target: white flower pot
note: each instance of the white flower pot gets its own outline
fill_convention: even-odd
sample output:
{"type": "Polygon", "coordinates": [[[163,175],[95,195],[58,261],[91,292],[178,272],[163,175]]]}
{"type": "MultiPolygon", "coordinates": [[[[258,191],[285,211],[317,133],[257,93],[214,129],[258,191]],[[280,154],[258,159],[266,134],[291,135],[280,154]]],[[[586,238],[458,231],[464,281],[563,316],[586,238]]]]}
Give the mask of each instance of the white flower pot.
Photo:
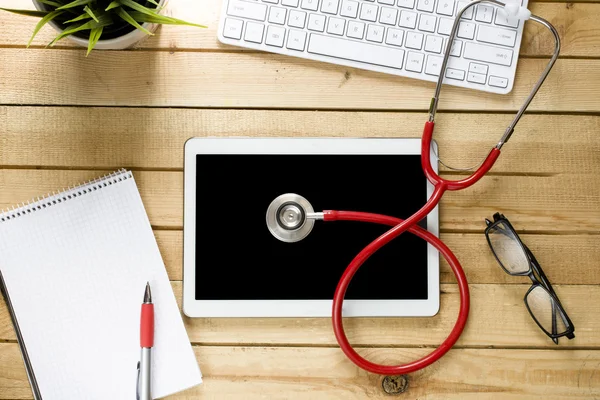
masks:
{"type": "MultiPolygon", "coordinates": [[[[95,46],[94,49],[105,50],[119,50],[129,48],[148,37],[148,35],[139,29],[134,29],[134,30],[122,36],[106,40],[100,39],[95,46]]],[[[79,46],[87,48],[89,40],[71,35],[66,38],[79,46]]],[[[145,23],[141,25],[149,31],[154,33],[160,24],[155,24],[145,23]]],[[[48,23],[59,33],[63,31],[63,27],[58,23],[51,21],[48,23]]],[[[43,11],[45,8],[43,4],[35,0],[33,0],[34,6],[39,10],[43,11]]],[[[166,0],[160,0],[159,3],[161,7],[166,0]]]]}

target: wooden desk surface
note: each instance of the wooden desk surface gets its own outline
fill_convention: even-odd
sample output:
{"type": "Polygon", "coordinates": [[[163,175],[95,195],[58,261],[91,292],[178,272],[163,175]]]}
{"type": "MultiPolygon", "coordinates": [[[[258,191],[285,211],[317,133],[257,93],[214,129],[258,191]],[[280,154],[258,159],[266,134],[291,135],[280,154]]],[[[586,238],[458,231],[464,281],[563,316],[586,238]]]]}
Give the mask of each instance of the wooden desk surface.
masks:
{"type": "MultiPolygon", "coordinates": [[[[49,51],[43,48],[54,32],[45,27],[30,49],[24,49],[37,20],[0,12],[0,209],[122,167],[133,169],[178,298],[182,291],[182,158],[184,141],[193,136],[293,136],[420,137],[434,84],[271,54],[244,51],[218,44],[215,37],[221,0],[170,0],[169,13],[209,25],[208,29],[164,27],[136,51],[94,52],[89,58],[66,42],[49,51]]],[[[472,308],[468,325],[456,347],[437,364],[410,376],[409,391],[398,399],[600,399],[600,178],[600,4],[596,1],[568,2],[552,1],[531,3],[531,11],[551,21],[560,32],[563,48],[560,59],[491,173],[468,191],[447,194],[440,207],[442,237],[463,263],[472,289],[472,308]],[[529,280],[509,277],[496,264],[485,243],[483,219],[498,211],[505,212],[542,264],[576,326],[577,339],[555,345],[534,325],[522,301],[529,280]]],[[[368,374],[351,364],[338,348],[328,319],[184,319],[206,383],[171,399],[386,399],[379,376],[368,374]]],[[[480,159],[496,141],[547,62],[553,44],[548,34],[529,23],[526,28],[514,91],[507,97],[448,87],[443,92],[436,135],[444,157],[463,167],[480,159]]],[[[441,265],[441,312],[434,318],[353,319],[347,323],[349,337],[362,354],[377,362],[400,363],[427,353],[448,334],[457,313],[457,285],[446,264],[441,265]]],[[[0,399],[30,399],[31,393],[4,302],[0,306],[0,399]]],[[[0,0],[0,6],[32,7],[28,0],[0,0]]]]}

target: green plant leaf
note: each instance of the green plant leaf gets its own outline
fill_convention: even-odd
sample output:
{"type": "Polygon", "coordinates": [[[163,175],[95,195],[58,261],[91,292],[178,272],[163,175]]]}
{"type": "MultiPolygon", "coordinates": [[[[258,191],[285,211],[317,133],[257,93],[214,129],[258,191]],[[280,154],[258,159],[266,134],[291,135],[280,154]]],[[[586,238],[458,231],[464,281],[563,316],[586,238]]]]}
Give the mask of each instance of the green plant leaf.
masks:
{"type": "Polygon", "coordinates": [[[98,18],[94,13],[89,7],[90,6],[85,6],[84,9],[85,12],[92,17],[95,21],[99,23],[100,22],[98,18]]]}
{"type": "Polygon", "coordinates": [[[96,45],[100,38],[102,34],[104,27],[102,26],[98,26],[100,27],[93,28],[91,29],[86,57],[88,56],[96,45]]]}
{"type": "Polygon", "coordinates": [[[203,28],[207,28],[207,26],[187,22],[182,20],[157,14],[151,16],[144,13],[134,11],[129,14],[137,21],[144,23],[168,24],[171,25],[184,25],[198,27],[203,28]]]}
{"type": "Polygon", "coordinates": [[[27,47],[29,47],[33,41],[38,32],[40,31],[42,27],[55,18],[64,13],[64,11],[55,10],[55,11],[50,12],[41,19],[36,26],[32,35],[27,45],[27,47]]]}
{"type": "Polygon", "coordinates": [[[142,26],[128,13],[122,8],[118,8],[117,14],[125,21],[127,22],[138,29],[149,35],[153,36],[154,34],[146,29],[142,26]]]}
{"type": "Polygon", "coordinates": [[[49,46],[53,46],[56,42],[77,32],[84,30],[89,30],[100,27],[100,26],[105,27],[113,23],[112,19],[108,13],[99,17],[100,23],[93,20],[80,24],[74,24],[67,27],[58,35],[50,42],[49,46]]]}
{"type": "Polygon", "coordinates": [[[75,22],[81,21],[82,20],[89,19],[93,18],[87,13],[85,13],[83,14],[70,20],[64,22],[64,24],[69,24],[75,22]]]}
{"type": "Polygon", "coordinates": [[[97,0],[76,0],[72,2],[57,8],[56,10],[63,10],[76,7],[81,6],[87,5],[97,0]]]}
{"type": "Polygon", "coordinates": [[[149,15],[157,15],[156,11],[141,5],[136,2],[132,0],[117,0],[121,5],[126,6],[136,11],[149,15]]]}
{"type": "Polygon", "coordinates": [[[27,10],[23,10],[6,8],[1,8],[0,6],[0,10],[2,10],[13,13],[28,16],[41,18],[49,14],[49,12],[47,11],[27,10]]]}
{"type": "Polygon", "coordinates": [[[149,2],[157,6],[158,7],[159,7],[159,3],[154,0],[146,0],[149,2]]]}
{"type": "Polygon", "coordinates": [[[109,11],[110,10],[121,6],[120,2],[118,1],[114,1],[109,4],[109,5],[105,10],[105,11],[109,11]]]}

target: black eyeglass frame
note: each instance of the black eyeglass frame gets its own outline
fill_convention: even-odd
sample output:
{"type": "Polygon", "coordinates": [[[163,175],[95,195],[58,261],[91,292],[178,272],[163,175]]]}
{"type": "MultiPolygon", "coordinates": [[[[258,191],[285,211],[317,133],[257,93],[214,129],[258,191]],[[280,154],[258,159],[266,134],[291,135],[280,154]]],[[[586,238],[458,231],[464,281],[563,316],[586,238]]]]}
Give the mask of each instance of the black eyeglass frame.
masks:
{"type": "MultiPolygon", "coordinates": [[[[527,276],[532,280],[533,284],[526,293],[524,297],[524,302],[529,313],[541,330],[558,345],[558,338],[566,336],[569,340],[575,338],[574,332],[575,328],[553,288],[539,263],[531,251],[523,242],[508,219],[503,215],[499,213],[495,213],[493,222],[487,219],[485,220],[487,227],[485,231],[486,240],[494,256],[501,267],[506,273],[512,276],[527,276]],[[509,230],[516,240],[526,256],[529,262],[529,268],[527,271],[515,273],[508,270],[504,265],[496,253],[489,237],[489,233],[493,228],[500,232],[509,230]],[[540,287],[548,293],[553,302],[553,311],[557,309],[561,318],[565,324],[566,329],[563,333],[554,334],[549,332],[542,326],[533,313],[527,301],[528,296],[536,287],[540,287]],[[501,224],[505,224],[506,230],[497,226],[501,224]]],[[[555,325],[556,314],[553,313],[553,325],[555,325]]]]}

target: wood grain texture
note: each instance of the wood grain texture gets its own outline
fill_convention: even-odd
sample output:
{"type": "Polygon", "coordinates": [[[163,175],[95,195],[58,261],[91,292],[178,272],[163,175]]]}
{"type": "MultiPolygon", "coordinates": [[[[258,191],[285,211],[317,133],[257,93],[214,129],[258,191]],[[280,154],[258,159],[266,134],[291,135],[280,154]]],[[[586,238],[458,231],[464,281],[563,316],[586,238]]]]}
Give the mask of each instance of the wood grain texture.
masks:
{"type": "MultiPolygon", "coordinates": [[[[37,20],[0,12],[0,208],[124,167],[133,169],[178,301],[182,300],[182,175],[184,142],[192,136],[343,137],[420,137],[434,84],[226,46],[216,42],[216,30],[222,0],[170,0],[168,14],[209,25],[208,29],[164,27],[133,51],[94,53],[88,58],[66,41],[55,50],[43,50],[54,32],[44,27],[31,50],[23,49],[37,20]]],[[[599,0],[573,2],[533,1],[529,9],[556,25],[562,40],[561,58],[489,176],[468,191],[448,194],[441,206],[441,236],[461,261],[471,284],[472,305],[469,321],[457,347],[432,367],[412,375],[408,393],[398,398],[435,400],[600,399],[600,245],[600,141],[600,4],[599,0]],[[575,325],[577,338],[554,345],[532,321],[522,301],[529,280],[505,275],[491,255],[483,234],[483,219],[498,211],[505,212],[539,259],[575,325]]],[[[390,399],[381,389],[381,379],[356,368],[338,349],[329,318],[183,319],[205,378],[205,384],[169,399],[390,399]]],[[[445,160],[461,168],[479,161],[497,141],[545,65],[553,44],[545,31],[528,22],[525,31],[514,92],[504,97],[456,88],[444,88],[435,134],[445,160]]],[[[443,340],[452,327],[458,308],[457,287],[446,263],[441,262],[441,311],[434,318],[359,318],[346,320],[348,337],[369,360],[391,364],[419,358],[443,340]]],[[[0,301],[0,399],[31,399],[31,394],[5,304],[0,301]]],[[[31,0],[0,0],[0,7],[31,7],[31,0]]]]}
{"type": "MultiPolygon", "coordinates": [[[[214,399],[311,399],[379,399],[383,400],[391,398],[381,390],[381,378],[359,370],[347,361],[339,349],[315,348],[233,347],[193,347],[204,374],[204,384],[166,399],[171,400],[214,399]]],[[[437,400],[442,399],[470,400],[505,399],[509,400],[526,399],[560,400],[591,399],[600,395],[600,374],[596,373],[600,363],[600,351],[581,350],[580,351],[455,349],[437,364],[410,377],[408,390],[401,398],[437,400]]],[[[16,344],[0,344],[0,359],[5,360],[0,366],[0,398],[32,399],[25,372],[16,344]]],[[[420,357],[428,350],[420,349],[363,349],[361,353],[382,362],[395,362],[420,357]]]]}
{"type": "MultiPolygon", "coordinates": [[[[121,167],[151,169],[183,169],[183,145],[188,138],[197,136],[332,137],[420,137],[428,113],[304,111],[112,108],[50,107],[14,107],[0,106],[0,165],[37,167],[113,169],[121,167]],[[31,151],[43,145],[44,151],[31,151]]],[[[535,174],[558,174],[562,173],[595,174],[600,170],[600,116],[526,115],[522,119],[494,168],[492,173],[535,174]]],[[[435,136],[445,161],[456,167],[467,167],[480,162],[497,142],[512,119],[512,115],[442,113],[437,116],[435,136]]]]}
{"type": "MultiPolygon", "coordinates": [[[[0,50],[0,104],[91,105],[118,106],[263,108],[399,110],[427,110],[435,83],[346,68],[335,65],[270,54],[243,53],[147,52],[96,52],[86,58],[84,53],[76,50],[46,50],[5,48],[0,50]],[[41,69],[23,68],[23,65],[44,65],[41,69]]],[[[600,59],[562,59],[557,61],[550,75],[529,107],[529,111],[578,112],[600,112],[600,59]]],[[[454,87],[444,88],[439,110],[514,111],[518,109],[547,64],[547,59],[520,59],[513,91],[505,96],[454,87]]]]}
{"type": "MultiPolygon", "coordinates": [[[[529,286],[524,284],[506,285],[484,284],[471,284],[471,310],[465,331],[457,343],[458,347],[493,347],[540,348],[557,349],[556,345],[540,330],[531,318],[523,302],[523,298],[529,286]]],[[[183,317],[190,341],[197,344],[253,345],[336,346],[330,318],[193,318],[183,317]]],[[[345,325],[348,338],[354,346],[437,346],[448,335],[454,324],[458,312],[459,298],[456,284],[441,284],[441,311],[433,318],[356,318],[346,319],[345,325]]],[[[559,348],[600,348],[600,288],[596,285],[556,285],[555,289],[576,328],[574,340],[561,339],[559,348]]],[[[3,302],[0,308],[0,341],[16,340],[6,307],[3,302]]],[[[180,306],[182,295],[182,282],[171,282],[180,306]]]]}
{"type": "MultiPolygon", "coordinates": [[[[534,253],[553,284],[579,284],[600,285],[600,270],[597,266],[597,262],[600,257],[600,248],[597,235],[558,235],[520,234],[521,238],[534,253]]],[[[466,273],[470,283],[490,283],[497,284],[501,283],[512,284],[526,282],[526,279],[513,277],[507,274],[499,267],[488,246],[483,233],[443,233],[441,238],[454,252],[459,259],[466,273]]],[[[180,281],[183,277],[183,232],[155,230],[154,232],[170,278],[174,281],[180,281]]],[[[440,278],[441,283],[455,283],[454,275],[445,260],[441,257],[440,278]]]]}
{"type": "MultiPolygon", "coordinates": [[[[520,232],[543,232],[600,233],[600,187],[597,183],[597,175],[579,175],[564,174],[547,176],[486,176],[476,185],[466,191],[448,192],[442,200],[440,208],[440,227],[442,231],[472,231],[481,232],[484,228],[484,219],[499,211],[505,213],[520,232]]],[[[139,171],[134,174],[152,225],[156,227],[183,228],[183,172],[139,171]]],[[[0,171],[0,184],[4,189],[0,194],[0,209],[10,207],[44,193],[92,179],[110,171],[37,170],[5,169],[0,171]]],[[[447,179],[459,179],[459,176],[445,174],[447,179]]],[[[354,229],[360,229],[360,224],[354,224],[354,229]]]]}
{"type": "MultiPolygon", "coordinates": [[[[217,31],[222,4],[222,0],[170,0],[165,11],[166,14],[208,26],[207,30],[190,27],[162,26],[154,37],[149,38],[135,47],[146,50],[191,51],[219,50],[236,51],[245,51],[241,48],[220,44],[217,39],[217,31]]],[[[535,2],[530,5],[531,12],[546,19],[556,27],[561,37],[561,56],[576,57],[600,57],[600,27],[597,22],[600,18],[600,3],[571,3],[559,2],[555,3],[535,2]]],[[[28,43],[37,19],[0,12],[0,47],[15,46],[23,47],[28,43]]],[[[548,30],[533,23],[526,23],[521,49],[521,56],[551,56],[553,49],[548,30]]],[[[36,37],[33,46],[46,46],[57,34],[52,28],[46,27],[36,37]]],[[[32,8],[30,0],[0,0],[0,7],[22,8],[32,8]]],[[[63,48],[75,47],[71,42],[62,40],[57,46],[63,48]]]]}

